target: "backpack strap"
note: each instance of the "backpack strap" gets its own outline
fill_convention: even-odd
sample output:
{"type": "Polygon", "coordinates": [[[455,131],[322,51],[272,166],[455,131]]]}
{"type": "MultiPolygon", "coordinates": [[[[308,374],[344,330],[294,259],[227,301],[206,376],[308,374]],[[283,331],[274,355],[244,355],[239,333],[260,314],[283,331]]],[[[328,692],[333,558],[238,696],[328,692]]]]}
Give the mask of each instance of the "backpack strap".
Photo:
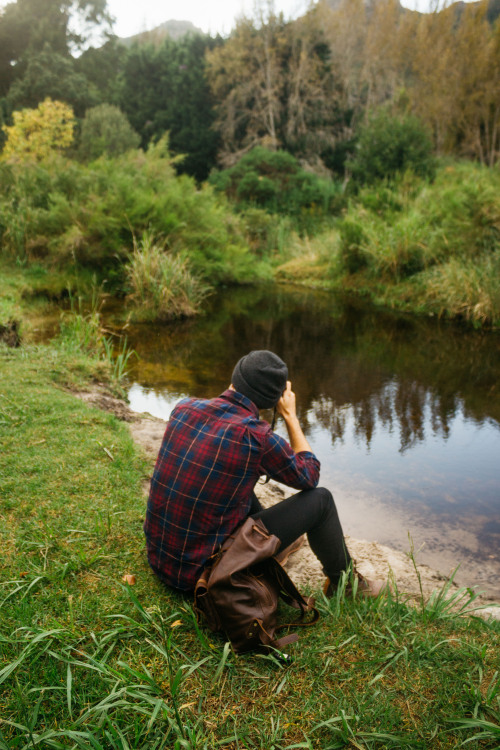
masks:
{"type": "Polygon", "coordinates": [[[319,612],[314,605],[316,601],[311,596],[306,598],[300,593],[286,571],[274,557],[268,561],[280,586],[280,597],[289,605],[299,610],[301,614],[298,621],[291,623],[279,626],[279,628],[297,626],[305,627],[316,623],[319,618],[319,612]],[[306,613],[312,613],[311,619],[307,621],[303,621],[306,613]]]}
{"type": "MultiPolygon", "coordinates": [[[[265,648],[269,647],[280,650],[285,646],[298,641],[298,635],[295,633],[288,634],[278,639],[272,637],[264,627],[262,621],[258,619],[255,619],[253,625],[254,630],[252,634],[254,636],[258,634],[260,641],[265,648]]],[[[287,626],[279,626],[283,628],[287,626]]]]}

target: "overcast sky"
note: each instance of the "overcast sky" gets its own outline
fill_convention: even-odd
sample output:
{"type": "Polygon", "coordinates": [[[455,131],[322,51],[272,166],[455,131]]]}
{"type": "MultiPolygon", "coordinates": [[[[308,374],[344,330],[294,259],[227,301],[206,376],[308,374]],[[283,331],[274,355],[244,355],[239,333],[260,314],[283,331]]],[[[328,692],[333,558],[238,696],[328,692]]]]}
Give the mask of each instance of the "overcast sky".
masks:
{"type": "MultiPolygon", "coordinates": [[[[173,19],[190,21],[204,32],[215,34],[228,34],[234,26],[235,20],[243,12],[251,16],[255,0],[181,0],[139,0],[132,2],[125,0],[108,0],[108,8],[116,20],[114,31],[120,37],[130,36],[139,32],[151,29],[166,21],[173,19]]],[[[284,13],[286,18],[293,18],[303,13],[309,5],[308,0],[275,0],[275,9],[284,13]]],[[[402,0],[402,4],[406,7],[423,11],[428,9],[433,0],[402,0]]]]}

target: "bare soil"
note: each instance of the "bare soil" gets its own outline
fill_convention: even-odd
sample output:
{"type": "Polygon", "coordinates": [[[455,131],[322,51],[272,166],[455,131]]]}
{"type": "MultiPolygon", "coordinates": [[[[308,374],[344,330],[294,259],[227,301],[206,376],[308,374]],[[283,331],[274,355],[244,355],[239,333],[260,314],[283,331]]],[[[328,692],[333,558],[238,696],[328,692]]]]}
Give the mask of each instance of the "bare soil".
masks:
{"type": "MultiPolygon", "coordinates": [[[[438,571],[427,566],[414,562],[409,555],[392,549],[375,541],[360,540],[346,535],[346,543],[359,571],[367,578],[387,580],[393,588],[397,585],[397,591],[408,600],[421,601],[422,594],[427,597],[434,591],[442,587],[447,578],[438,571]]],[[[150,461],[152,467],[158,454],[165,429],[166,422],[147,413],[138,414],[130,409],[126,402],[111,395],[104,384],[98,384],[87,391],[73,393],[79,398],[101,409],[112,413],[121,420],[127,422],[133,439],[142,449],[150,461]]],[[[319,562],[305,540],[303,547],[291,556],[285,566],[290,576],[298,586],[314,589],[322,586],[325,579],[319,562]]],[[[292,494],[293,490],[272,481],[267,484],[257,484],[256,492],[262,504],[267,507],[292,494]]],[[[500,603],[481,597],[474,603],[485,607],[476,613],[486,618],[491,617],[500,620],[500,603]]],[[[453,583],[450,592],[457,591],[457,586],[453,583]]],[[[149,488],[149,481],[144,488],[146,495],[149,488]]]]}

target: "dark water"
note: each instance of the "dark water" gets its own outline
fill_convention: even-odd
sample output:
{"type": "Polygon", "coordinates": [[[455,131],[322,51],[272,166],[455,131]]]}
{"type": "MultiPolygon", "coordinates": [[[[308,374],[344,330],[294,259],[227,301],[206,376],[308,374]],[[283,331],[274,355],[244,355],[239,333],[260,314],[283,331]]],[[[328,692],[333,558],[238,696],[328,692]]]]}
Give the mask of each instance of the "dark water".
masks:
{"type": "Polygon", "coordinates": [[[173,326],[130,326],[128,339],[140,356],[130,374],[130,399],[132,408],[165,418],[182,395],[215,396],[227,387],[235,361],[251,349],[266,348],[275,351],[287,362],[303,428],[322,465],[321,483],[333,490],[347,535],[381,542],[408,552],[410,532],[420,560],[448,573],[460,562],[458,581],[500,595],[500,335],[475,333],[431,319],[414,319],[365,309],[342,302],[331,294],[262,288],[227,291],[211,301],[212,309],[208,316],[173,326]]]}

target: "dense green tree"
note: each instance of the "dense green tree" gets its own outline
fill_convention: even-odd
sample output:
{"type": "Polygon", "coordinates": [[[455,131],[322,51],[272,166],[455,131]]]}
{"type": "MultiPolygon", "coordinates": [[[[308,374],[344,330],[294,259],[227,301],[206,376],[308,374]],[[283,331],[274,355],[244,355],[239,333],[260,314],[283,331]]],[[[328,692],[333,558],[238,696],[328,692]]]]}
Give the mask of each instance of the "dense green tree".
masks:
{"type": "Polygon", "coordinates": [[[132,128],[123,112],[115,105],[103,104],[90,109],[86,113],[82,123],[79,148],[79,154],[84,159],[91,160],[103,155],[117,156],[131,149],[137,148],[141,138],[132,128]]]}
{"type": "Polygon", "coordinates": [[[86,109],[96,104],[99,100],[99,94],[95,86],[91,84],[85,76],[75,70],[74,59],[70,56],[54,52],[48,44],[39,52],[35,53],[28,59],[25,70],[24,75],[13,82],[6,98],[11,110],[27,107],[33,108],[47,97],[54,100],[63,101],[72,106],[77,117],[82,117],[86,109]]]}
{"type": "Polygon", "coordinates": [[[0,95],[6,95],[13,81],[23,76],[30,58],[48,48],[55,54],[68,56],[71,50],[82,46],[94,29],[100,25],[110,23],[106,10],[106,0],[17,0],[6,5],[0,12],[0,95]],[[72,21],[78,18],[78,27],[84,31],[78,32],[73,31],[72,21]]]}
{"type": "Polygon", "coordinates": [[[150,44],[134,45],[129,51],[124,67],[121,88],[120,106],[137,132],[141,135],[143,145],[169,131],[169,148],[173,154],[186,156],[177,166],[178,171],[187,173],[199,180],[205,180],[214,164],[217,150],[218,138],[211,126],[214,119],[212,97],[204,75],[206,50],[220,44],[220,40],[200,35],[188,35],[177,41],[167,39],[157,47],[150,44]]]}
{"type": "Polygon", "coordinates": [[[121,76],[128,53],[127,48],[118,39],[113,37],[100,47],[91,47],[85,50],[75,61],[75,70],[82,75],[95,87],[101,103],[120,104],[120,86],[121,76]]]}

